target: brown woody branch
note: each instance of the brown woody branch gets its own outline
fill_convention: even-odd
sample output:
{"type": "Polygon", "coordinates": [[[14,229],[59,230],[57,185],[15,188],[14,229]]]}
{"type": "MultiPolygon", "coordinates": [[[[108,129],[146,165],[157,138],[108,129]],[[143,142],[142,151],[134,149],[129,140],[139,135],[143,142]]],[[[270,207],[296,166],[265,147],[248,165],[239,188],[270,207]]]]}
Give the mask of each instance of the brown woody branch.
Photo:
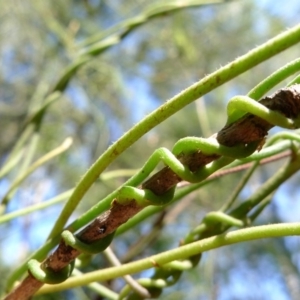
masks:
{"type": "MultiPolygon", "coordinates": [[[[273,125],[262,119],[252,114],[246,114],[245,116],[230,125],[226,126],[213,136],[221,144],[225,146],[232,147],[242,144],[245,145],[256,141],[259,145],[263,144],[265,138],[273,125]]],[[[109,210],[98,217],[92,223],[79,233],[77,237],[84,242],[89,243],[100,240],[116,230],[122,224],[139,212],[142,208],[136,204],[135,199],[130,199],[129,204],[123,205],[114,200],[109,210]]],[[[280,90],[271,96],[263,98],[260,103],[272,110],[278,111],[288,118],[295,119],[300,113],[300,85],[294,85],[294,86],[280,90]]],[[[173,187],[182,180],[179,176],[174,173],[169,167],[165,167],[154,175],[141,186],[142,189],[148,189],[158,195],[162,195],[173,187]]],[[[42,263],[42,267],[46,267],[58,272],[76,258],[81,252],[66,245],[62,239],[56,250],[42,263]]],[[[25,300],[30,298],[43,284],[35,279],[30,273],[21,283],[19,286],[6,297],[5,300],[25,300]]],[[[179,159],[183,164],[188,166],[191,171],[196,171],[201,167],[219,158],[219,155],[205,155],[200,151],[187,155],[180,156],[179,159]]]]}

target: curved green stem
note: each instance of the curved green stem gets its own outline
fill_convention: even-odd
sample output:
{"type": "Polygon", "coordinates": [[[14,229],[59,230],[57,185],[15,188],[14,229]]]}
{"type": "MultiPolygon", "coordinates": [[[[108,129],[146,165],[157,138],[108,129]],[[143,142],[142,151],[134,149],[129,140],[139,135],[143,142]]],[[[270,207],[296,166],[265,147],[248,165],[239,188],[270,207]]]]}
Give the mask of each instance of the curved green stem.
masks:
{"type": "Polygon", "coordinates": [[[83,275],[79,278],[70,278],[65,282],[59,285],[53,286],[45,286],[36,294],[41,294],[59,291],[85,285],[95,281],[101,281],[108,280],[129,274],[133,274],[148,269],[153,268],[154,265],[161,266],[176,260],[182,260],[207,251],[225,246],[248,241],[266,238],[289,236],[296,236],[300,235],[300,223],[291,223],[287,224],[276,224],[259,226],[238,230],[217,236],[208,238],[171,250],[137,261],[122,265],[118,267],[114,267],[96,271],[83,275]]]}
{"type": "Polygon", "coordinates": [[[288,87],[295,84],[299,84],[300,82],[300,75],[297,76],[290,81],[287,85],[288,87]]]}
{"type": "Polygon", "coordinates": [[[255,101],[249,97],[245,96],[236,96],[230,100],[227,107],[228,120],[226,125],[228,125],[234,122],[239,119],[248,112],[259,117],[267,121],[271,124],[284,128],[293,129],[298,128],[299,124],[296,119],[295,121],[287,118],[277,111],[273,111],[269,109],[265,106],[255,101]]]}
{"type": "MultiPolygon", "coordinates": [[[[300,71],[300,59],[297,59],[290,62],[273,73],[262,81],[251,90],[248,94],[249,97],[253,99],[258,100],[274,87],[285,79],[294,74],[300,71]]],[[[289,82],[288,86],[297,82],[296,78],[290,84],[289,82]]]]}
{"type": "Polygon", "coordinates": [[[74,266],[74,261],[58,272],[56,272],[50,269],[46,268],[43,269],[39,261],[38,261],[34,259],[28,262],[28,270],[31,274],[33,276],[39,281],[44,283],[53,284],[57,284],[62,282],[68,279],[70,276],[73,270],[74,266]]]}
{"type": "Polygon", "coordinates": [[[94,242],[90,244],[85,243],[80,240],[74,235],[69,231],[66,230],[62,232],[61,236],[63,240],[64,240],[66,245],[71,246],[71,247],[80,251],[83,253],[90,254],[96,254],[105,250],[110,244],[113,238],[114,234],[114,232],[106,236],[102,239],[98,241],[94,242]]]}
{"type": "MultiPolygon", "coordinates": [[[[97,218],[99,209],[108,209],[112,200],[117,197],[121,188],[125,186],[136,186],[147,176],[142,171],[142,178],[140,178],[140,172],[123,184],[122,187],[109,195],[102,201],[92,208],[85,214],[71,224],[68,228],[79,228],[89,222],[92,213],[97,218]],[[108,207],[105,207],[106,203],[108,207]]],[[[262,159],[279,153],[290,148],[290,140],[277,143],[276,144],[263,149],[261,151],[239,161],[235,161],[227,167],[231,167],[249,162],[262,159]]],[[[161,210],[163,207],[151,206],[145,208],[137,215],[132,218],[126,223],[121,226],[117,232],[119,234],[127,230],[138,223],[161,210]]],[[[28,259],[34,258],[41,259],[60,241],[60,235],[53,238],[49,239],[41,248],[31,255],[28,259]]],[[[18,279],[21,274],[26,271],[26,261],[12,274],[8,281],[9,288],[17,278],[18,279]]],[[[202,182],[196,185],[193,185],[184,190],[177,192],[175,197],[172,202],[176,201],[180,199],[191,190],[195,190],[204,183],[202,182]]],[[[208,176],[220,167],[222,167],[217,165],[223,162],[219,160],[218,164],[212,164],[210,167],[210,173],[205,174],[208,176]]],[[[276,134],[276,140],[280,138],[284,138],[285,133],[276,134]]],[[[300,138],[296,134],[289,133],[287,137],[300,138]]],[[[151,168],[143,169],[144,171],[151,172],[151,168]]],[[[225,165],[230,161],[224,161],[223,165],[225,165]]]]}
{"type": "Polygon", "coordinates": [[[229,200],[226,201],[219,210],[220,212],[224,212],[228,210],[233,204],[242,190],[245,186],[254,172],[255,170],[259,165],[260,161],[258,160],[253,163],[253,164],[248,170],[242,177],[239,182],[234,189],[234,190],[229,199],[229,200]]]}
{"type": "MultiPolygon", "coordinates": [[[[144,299],[151,298],[151,296],[148,291],[147,289],[146,289],[137,282],[134,278],[129,275],[126,275],[123,277],[126,282],[127,282],[128,286],[138,294],[144,299]]],[[[119,266],[122,264],[112,250],[111,250],[109,246],[104,252],[104,254],[109,261],[113,266],[119,266]]],[[[120,299],[122,299],[121,294],[120,292],[119,300],[120,299]]]]}
{"type": "Polygon", "coordinates": [[[226,214],[220,211],[215,211],[217,212],[210,212],[206,214],[203,221],[208,224],[211,222],[215,223],[216,222],[221,222],[230,226],[242,227],[246,224],[244,222],[240,220],[226,214]]]}
{"type": "Polygon", "coordinates": [[[300,30],[300,25],[299,25],[281,34],[237,59],[233,62],[228,64],[212,74],[207,76],[182,92],[151,113],[126,133],[116,142],[105,151],[86,173],[76,187],[73,194],[66,205],[59,217],[58,225],[55,225],[51,232],[50,237],[56,236],[62,229],[62,219],[65,223],[86,192],[107,166],[124,151],[148,131],[181,109],[188,104],[202,96],[217,87],[267,59],[299,42],[300,30]]]}
{"type": "MultiPolygon", "coordinates": [[[[299,24],[249,52],[204,78],[177,95],[160,107],[154,111],[136,125],[106,150],[84,175],[76,187],[73,193],[61,213],[50,235],[53,239],[37,251],[35,255],[41,255],[51,249],[59,239],[59,234],[72,213],[84,195],[106,167],[124,151],[148,131],[193,101],[235,77],[252,68],[262,62],[286,49],[299,42],[300,30],[299,24]]],[[[68,227],[73,231],[78,230],[104,211],[108,209],[113,198],[117,195],[117,190],[104,199],[74,222],[68,227]]],[[[12,275],[9,280],[11,284],[14,279],[21,275],[26,269],[26,265],[21,265],[12,275]]],[[[126,183],[126,184],[134,186],[136,177],[126,183]]]]}

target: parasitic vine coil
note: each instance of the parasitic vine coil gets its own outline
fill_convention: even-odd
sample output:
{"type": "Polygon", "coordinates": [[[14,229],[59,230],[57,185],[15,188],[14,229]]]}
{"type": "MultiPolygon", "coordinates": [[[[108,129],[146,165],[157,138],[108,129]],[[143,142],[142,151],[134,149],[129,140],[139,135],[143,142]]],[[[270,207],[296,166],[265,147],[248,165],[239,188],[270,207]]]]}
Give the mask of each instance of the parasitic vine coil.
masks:
{"type": "Polygon", "coordinates": [[[290,129],[300,128],[300,85],[295,85],[288,88],[280,90],[272,96],[264,98],[258,102],[246,96],[236,96],[229,101],[227,109],[228,119],[226,125],[221,131],[209,138],[188,137],[180,140],[175,144],[172,151],[165,148],[157,149],[151,156],[140,171],[135,176],[137,182],[142,183],[140,188],[133,186],[123,186],[118,191],[117,197],[113,200],[110,210],[99,217],[86,228],[76,236],[69,231],[64,231],[59,246],[53,254],[41,264],[32,259],[28,264],[29,273],[40,282],[53,284],[66,280],[72,271],[72,266],[68,267],[70,263],[81,253],[97,253],[103,251],[110,243],[117,228],[131,217],[148,205],[165,205],[171,201],[174,195],[174,191],[177,183],[183,180],[195,183],[203,180],[222,167],[237,159],[244,158],[261,149],[268,131],[274,126],[278,126],[290,129]],[[161,161],[167,166],[147,180],[146,179],[161,161]],[[68,257],[62,261],[61,257],[68,257]],[[56,263],[55,268],[52,262],[56,263]]]}

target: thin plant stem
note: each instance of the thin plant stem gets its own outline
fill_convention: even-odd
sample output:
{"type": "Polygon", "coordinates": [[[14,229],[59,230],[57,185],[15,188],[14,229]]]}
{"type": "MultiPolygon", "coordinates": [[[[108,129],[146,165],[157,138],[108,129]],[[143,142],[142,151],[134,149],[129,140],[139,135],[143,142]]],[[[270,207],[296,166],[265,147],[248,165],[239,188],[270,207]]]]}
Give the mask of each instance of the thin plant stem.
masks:
{"type": "MultiPolygon", "coordinates": [[[[151,297],[147,289],[146,289],[142,286],[135,280],[134,280],[132,276],[128,275],[124,275],[123,277],[124,279],[131,288],[144,298],[148,298],[151,297]]],[[[104,250],[104,254],[113,266],[121,266],[121,264],[119,260],[110,247],[109,247],[104,250]]]]}
{"type": "MultiPolygon", "coordinates": [[[[127,131],[124,135],[107,149],[83,176],[66,204],[50,234],[49,240],[29,258],[42,258],[57,244],[60,239],[59,235],[70,216],[84,195],[94,182],[98,179],[100,174],[104,171],[111,162],[115,160],[118,156],[147,132],[190,103],[228,81],[247,71],[262,62],[299,42],[300,30],[300,24],[283,33],[270,40],[202,79],[174,97],[154,111],[134,126],[131,130],[127,131]]],[[[90,221],[109,208],[111,202],[117,194],[117,190],[109,195],[81,216],[70,225],[69,229],[73,232],[88,224],[90,221]]],[[[8,287],[26,271],[26,262],[23,262],[11,275],[8,280],[8,287]]],[[[127,181],[133,184],[135,179],[127,181]]]]}
{"type": "MultiPolygon", "coordinates": [[[[89,284],[86,286],[100,295],[110,300],[118,300],[118,294],[109,289],[103,285],[102,285],[98,283],[94,282],[89,284]]],[[[79,270],[75,268],[72,273],[73,276],[75,276],[79,277],[83,275],[83,273],[79,271],[79,270]]]]}
{"type": "Polygon", "coordinates": [[[300,236],[300,223],[288,223],[286,224],[279,224],[265,225],[242,229],[197,241],[153,256],[119,266],[91,272],[83,275],[78,278],[70,278],[62,284],[47,286],[46,284],[37,294],[43,294],[51,292],[55,292],[73,288],[79,286],[83,286],[95,281],[101,281],[110,280],[118,277],[143,271],[154,267],[155,266],[162,266],[173,261],[186,259],[190,257],[204,252],[210,250],[238,243],[255,240],[269,238],[291,236],[300,236]]]}
{"type": "Polygon", "coordinates": [[[228,210],[233,204],[242,190],[245,186],[256,169],[259,165],[259,161],[255,161],[253,164],[247,171],[243,176],[240,181],[235,188],[232,194],[222,207],[221,206],[220,211],[224,212],[228,210]]]}
{"type": "MultiPolygon", "coordinates": [[[[146,133],[184,107],[212,90],[269,58],[299,42],[300,30],[300,24],[279,35],[228,64],[199,81],[180,93],[152,112],[128,131],[119,139],[106,150],[83,176],[81,180],[75,188],[74,192],[65,206],[51,232],[49,237],[53,237],[60,233],[65,223],[80,201],[87,191],[105,169],[122,153],[146,133]]],[[[101,213],[108,208],[112,199],[109,197],[91,211],[87,211],[84,215],[71,226],[71,230],[77,230],[97,215],[101,213]]]]}
{"type": "MultiPolygon", "coordinates": [[[[38,128],[40,126],[41,116],[50,105],[56,101],[60,97],[60,93],[56,92],[48,96],[45,101],[40,107],[30,114],[24,126],[23,132],[17,141],[8,158],[5,163],[2,167],[0,171],[0,178],[6,175],[20,160],[22,158],[25,151],[24,146],[25,144],[30,138],[34,133],[37,134],[38,128]]],[[[33,148],[33,144],[37,143],[32,141],[35,139],[32,137],[30,144],[30,148],[34,149],[33,148]]],[[[29,155],[27,150],[27,160],[29,155]]]]}
{"type": "Polygon", "coordinates": [[[40,210],[59,203],[65,200],[70,196],[73,191],[73,189],[71,189],[53,198],[43,202],[31,206],[0,216],[0,224],[13,220],[15,218],[26,215],[35,211],[39,211],[40,210]]]}
{"type": "Polygon", "coordinates": [[[42,165],[54,157],[60,154],[65,151],[70,147],[72,143],[72,139],[71,138],[67,138],[60,146],[46,154],[39,159],[35,162],[23,173],[22,173],[14,180],[9,189],[3,197],[2,201],[2,204],[6,204],[9,198],[11,193],[33,172],[42,165]]]}
{"type": "MultiPolygon", "coordinates": [[[[292,61],[277,70],[254,87],[247,95],[253,99],[254,99],[258,100],[269,91],[282,81],[295,73],[300,71],[300,60],[299,58],[297,59],[292,61]]],[[[294,80],[293,83],[295,83],[294,80]]]]}

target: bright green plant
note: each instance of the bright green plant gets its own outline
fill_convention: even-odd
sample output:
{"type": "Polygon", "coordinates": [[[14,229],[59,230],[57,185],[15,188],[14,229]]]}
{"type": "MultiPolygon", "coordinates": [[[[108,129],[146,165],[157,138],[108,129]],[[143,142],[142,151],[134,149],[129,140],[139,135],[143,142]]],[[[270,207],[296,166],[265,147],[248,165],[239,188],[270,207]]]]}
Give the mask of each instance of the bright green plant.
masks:
{"type": "MultiPolygon", "coordinates": [[[[190,103],[262,62],[299,42],[300,26],[296,26],[279,35],[204,78],[174,97],[147,116],[107,149],[83,176],[75,188],[61,197],[59,201],[69,197],[48,238],[47,242],[10,275],[7,286],[7,294],[29,269],[29,276],[12,292],[4,299],[28,299],[46,283],[56,285],[44,286],[38,293],[53,292],[85,285],[110,299],[137,299],[158,297],[165,287],[175,284],[183,272],[196,266],[201,258],[202,252],[228,245],[256,239],[300,234],[299,224],[278,224],[240,229],[226,233],[231,227],[244,227],[250,225],[270,201],[270,196],[282,183],[300,169],[300,158],[297,147],[300,140],[298,132],[277,134],[265,143],[265,137],[269,129],[275,126],[291,129],[300,128],[300,91],[298,83],[300,78],[295,78],[286,89],[282,89],[275,95],[261,99],[272,88],[300,70],[300,59],[293,61],[277,71],[251,90],[247,96],[236,96],[229,101],[227,108],[227,121],[225,127],[215,136],[209,138],[187,137],[180,140],[175,144],[172,151],[165,148],[158,148],[150,157],[139,171],[119,188],[100,201],[65,228],[65,224],[86,193],[109,165],[123,152],[153,128],[190,103]],[[108,247],[115,236],[120,235],[134,226],[208,182],[208,177],[226,165],[228,169],[254,161],[236,193],[240,191],[262,160],[281,153],[290,149],[292,153],[290,161],[271,178],[263,184],[259,190],[246,201],[234,207],[234,197],[217,212],[210,212],[196,228],[192,229],[182,242],[183,246],[134,262],[102,270],[92,272],[82,275],[74,266],[74,260],[82,253],[90,255],[103,252],[113,260],[113,254],[108,247]],[[136,280],[127,277],[127,284],[119,294],[93,282],[107,280],[136,273],[154,267],[156,271],[152,277],[136,280]],[[231,132],[238,133],[245,121],[249,130],[256,129],[249,120],[254,118],[260,125],[260,129],[265,126],[260,134],[238,136],[231,132]],[[183,180],[196,184],[176,192],[176,184],[183,180]],[[161,161],[167,166],[155,175],[148,178],[161,161]],[[57,246],[52,255],[47,258],[48,252],[57,246]],[[72,272],[80,275],[69,278],[72,272]],[[282,103],[274,104],[278,97],[282,103]],[[284,109],[288,102],[290,110],[284,109]],[[171,182],[164,183],[165,178],[171,182]]],[[[87,45],[80,55],[65,71],[42,106],[32,114],[22,135],[0,173],[3,177],[21,160],[24,143],[30,141],[33,153],[36,146],[38,129],[49,106],[58,99],[58,92],[63,92],[70,80],[78,69],[94,57],[118,42],[131,30],[151,18],[179,7],[162,7],[158,10],[154,9],[143,16],[124,23],[106,39],[100,37],[87,41],[87,45]]],[[[19,175],[3,199],[2,204],[3,213],[17,185],[39,166],[55,155],[66,150],[68,145],[64,145],[59,151],[55,150],[34,163],[24,161],[19,175]]],[[[0,222],[5,222],[29,210],[0,217],[0,222]]]]}

